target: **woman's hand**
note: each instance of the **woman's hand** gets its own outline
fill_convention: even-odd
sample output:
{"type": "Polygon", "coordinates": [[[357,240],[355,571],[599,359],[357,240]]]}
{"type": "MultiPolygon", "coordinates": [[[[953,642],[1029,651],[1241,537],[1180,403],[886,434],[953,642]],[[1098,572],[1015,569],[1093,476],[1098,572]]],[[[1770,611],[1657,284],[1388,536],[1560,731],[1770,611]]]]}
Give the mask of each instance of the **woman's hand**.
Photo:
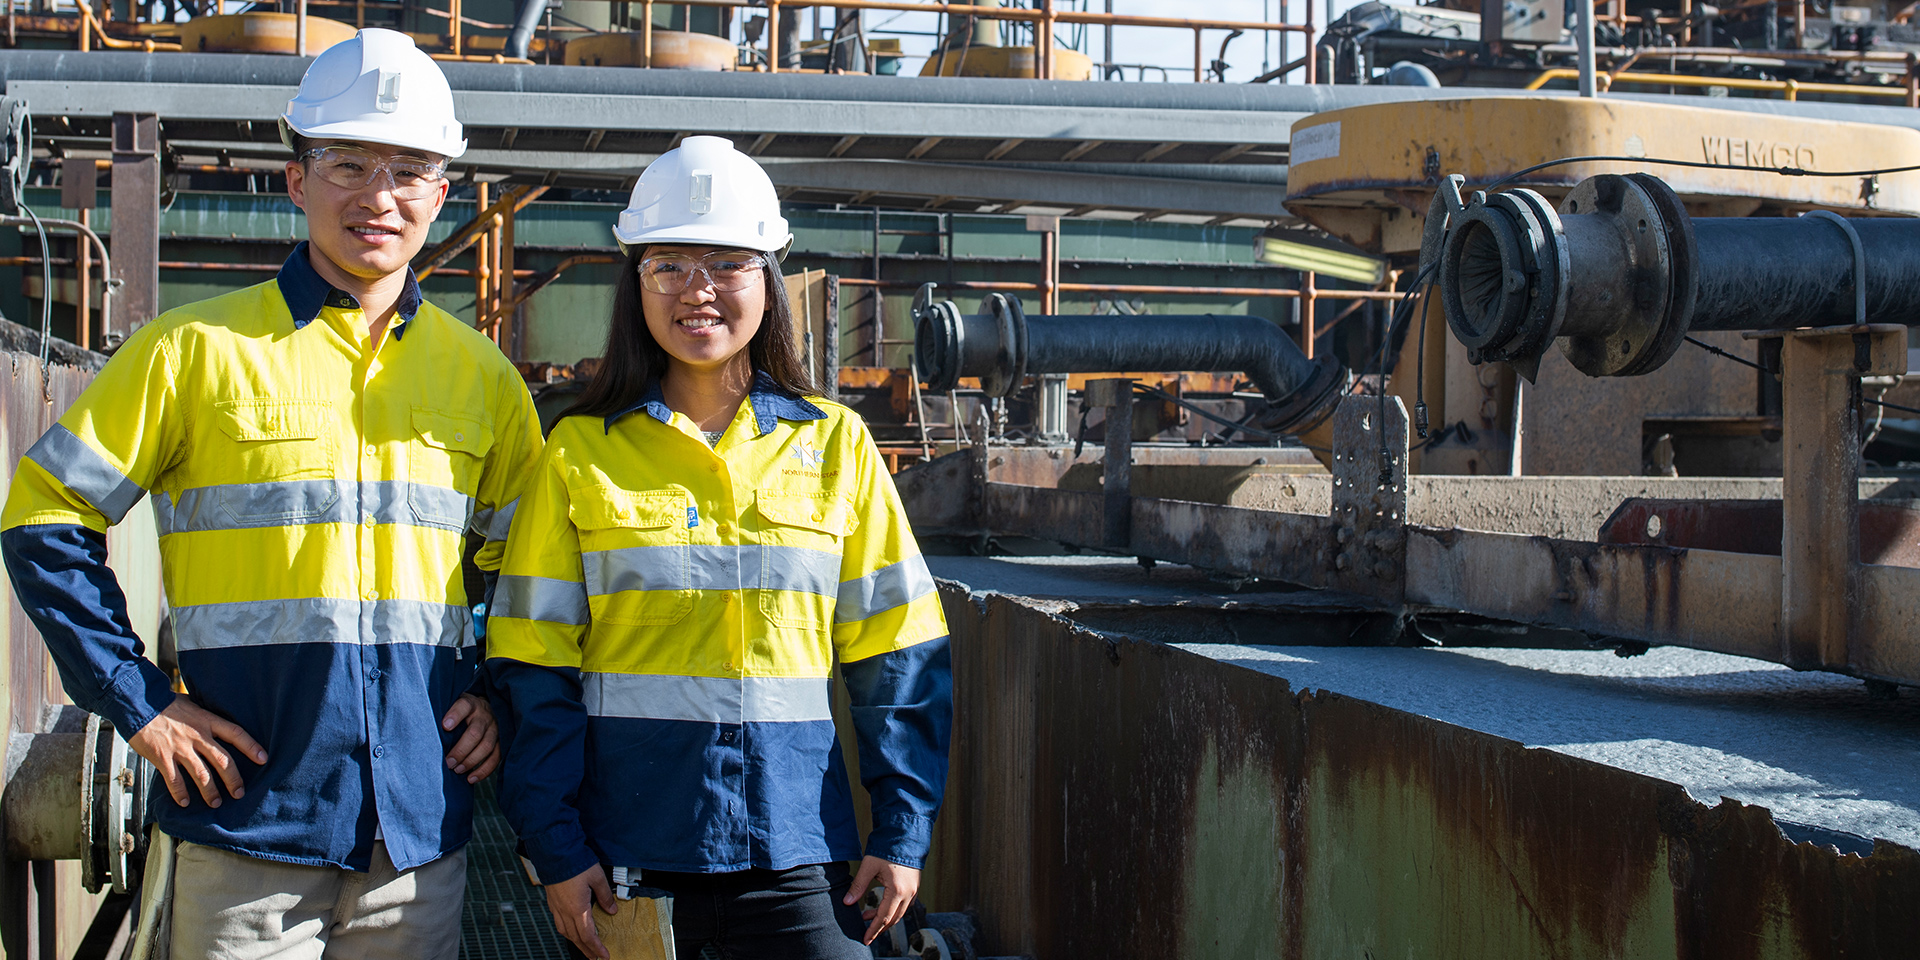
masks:
{"type": "Polygon", "coordinates": [[[492,774],[498,767],[501,757],[498,747],[498,727],[487,700],[472,694],[462,694],[442,719],[443,730],[451,731],[464,722],[466,730],[446,755],[445,764],[457,774],[466,774],[467,783],[476,784],[492,774]]]}
{"type": "Polygon", "coordinates": [[[548,904],[556,929],[589,958],[610,958],[609,953],[599,937],[591,913],[596,903],[602,911],[610,915],[617,913],[618,907],[604,869],[597,864],[568,880],[547,884],[545,890],[548,904]]]}
{"type": "Polygon", "coordinates": [[[853,905],[876,883],[882,887],[882,895],[878,907],[862,911],[862,918],[870,922],[863,939],[863,944],[871,945],[878,935],[901,919],[917,894],[921,871],[872,856],[865,856],[844,901],[846,905],[853,905]]]}

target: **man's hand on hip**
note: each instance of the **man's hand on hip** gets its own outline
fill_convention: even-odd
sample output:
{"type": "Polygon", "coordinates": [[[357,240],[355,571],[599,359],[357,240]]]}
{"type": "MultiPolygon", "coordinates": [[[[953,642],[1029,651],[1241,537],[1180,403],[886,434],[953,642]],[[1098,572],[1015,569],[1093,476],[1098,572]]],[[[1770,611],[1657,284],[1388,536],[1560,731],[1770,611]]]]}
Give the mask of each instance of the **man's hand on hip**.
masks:
{"type": "Polygon", "coordinates": [[[493,773],[499,764],[498,729],[487,700],[472,694],[463,694],[453,705],[442,720],[443,730],[451,731],[464,722],[467,729],[446,755],[446,765],[457,773],[466,774],[469,784],[476,784],[493,773]]]}
{"type": "Polygon", "coordinates": [[[222,802],[219,788],[214,784],[216,774],[230,795],[237,799],[244,796],[243,782],[223,740],[258,764],[266,764],[267,752],[239,726],[198,706],[183,694],[176,694],[176,699],[128,740],[129,746],[154,765],[175,802],[184,808],[191,802],[186,780],[191,777],[207,805],[217,808],[222,802]]]}
{"type": "Polygon", "coordinates": [[[890,862],[874,856],[865,856],[844,902],[848,905],[856,904],[869,888],[877,884],[883,888],[878,908],[870,908],[862,911],[862,918],[870,922],[861,943],[871,945],[877,936],[902,918],[917,894],[920,878],[920,870],[890,862]]]}

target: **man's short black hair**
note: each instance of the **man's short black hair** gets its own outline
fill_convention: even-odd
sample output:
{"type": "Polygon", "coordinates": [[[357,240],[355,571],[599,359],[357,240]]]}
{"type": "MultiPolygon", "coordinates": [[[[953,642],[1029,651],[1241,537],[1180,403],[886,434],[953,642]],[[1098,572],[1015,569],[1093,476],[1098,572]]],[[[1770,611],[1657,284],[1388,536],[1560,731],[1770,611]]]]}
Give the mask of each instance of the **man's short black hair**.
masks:
{"type": "Polygon", "coordinates": [[[312,149],[314,144],[312,140],[296,132],[291,134],[292,147],[295,159],[304,163],[308,152],[312,149]]]}

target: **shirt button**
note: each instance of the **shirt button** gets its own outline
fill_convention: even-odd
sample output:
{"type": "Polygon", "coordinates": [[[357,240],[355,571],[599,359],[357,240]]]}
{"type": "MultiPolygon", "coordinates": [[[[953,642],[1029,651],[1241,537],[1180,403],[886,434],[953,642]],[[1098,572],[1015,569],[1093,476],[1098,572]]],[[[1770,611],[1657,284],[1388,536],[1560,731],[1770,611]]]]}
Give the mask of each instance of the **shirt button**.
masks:
{"type": "Polygon", "coordinates": [[[455,442],[464,442],[464,434],[457,432],[454,435],[455,442]]]}
{"type": "Polygon", "coordinates": [[[382,671],[378,668],[374,668],[369,671],[368,677],[370,681],[378,681],[383,675],[382,671]]]}
{"type": "Polygon", "coordinates": [[[377,591],[373,589],[368,589],[363,594],[363,599],[370,602],[377,600],[378,596],[377,591]]]}
{"type": "Polygon", "coordinates": [[[375,746],[372,750],[372,755],[377,758],[384,756],[384,746],[375,746]]]}
{"type": "Polygon", "coordinates": [[[735,599],[735,594],[731,592],[726,592],[722,594],[722,603],[732,603],[735,599]]]}
{"type": "Polygon", "coordinates": [[[717,463],[710,463],[709,468],[711,472],[718,473],[721,469],[721,465],[717,463]]]}
{"type": "Polygon", "coordinates": [[[375,527],[375,518],[370,514],[363,518],[363,525],[369,528],[375,527]]]}
{"type": "Polygon", "coordinates": [[[365,448],[365,455],[369,457],[375,456],[377,451],[374,445],[369,444],[365,448]]]}
{"type": "Polygon", "coordinates": [[[721,732],[720,739],[721,744],[732,744],[736,737],[735,731],[729,730],[721,732]]]}

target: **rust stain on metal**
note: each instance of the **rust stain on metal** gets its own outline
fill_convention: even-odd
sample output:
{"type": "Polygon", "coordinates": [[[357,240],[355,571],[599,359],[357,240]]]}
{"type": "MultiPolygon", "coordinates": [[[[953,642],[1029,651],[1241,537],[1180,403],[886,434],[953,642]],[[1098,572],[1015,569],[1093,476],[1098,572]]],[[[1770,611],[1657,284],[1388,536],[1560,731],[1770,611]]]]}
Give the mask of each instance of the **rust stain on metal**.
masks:
{"type": "MultiPolygon", "coordinates": [[[[1627,545],[1657,545],[1778,556],[1782,546],[1783,508],[1780,500],[1672,500],[1633,498],[1624,501],[1600,529],[1600,542],[1627,545]]],[[[1861,500],[1858,507],[1860,562],[1893,566],[1920,567],[1920,509],[1900,501],[1861,500]]]]}
{"type": "Polygon", "coordinates": [[[1741,958],[1903,956],[1920,937],[1920,854],[1882,841],[1866,859],[1783,839],[1764,810],[1726,801],[1710,810],[1677,785],[1342,696],[1297,694],[1280,678],[1165,646],[1094,633],[1006,596],[975,596],[956,584],[942,584],[953,640],[956,698],[953,773],[923,891],[933,909],[976,909],[983,923],[980,952],[1040,956],[1489,956],[1741,958]]]}

